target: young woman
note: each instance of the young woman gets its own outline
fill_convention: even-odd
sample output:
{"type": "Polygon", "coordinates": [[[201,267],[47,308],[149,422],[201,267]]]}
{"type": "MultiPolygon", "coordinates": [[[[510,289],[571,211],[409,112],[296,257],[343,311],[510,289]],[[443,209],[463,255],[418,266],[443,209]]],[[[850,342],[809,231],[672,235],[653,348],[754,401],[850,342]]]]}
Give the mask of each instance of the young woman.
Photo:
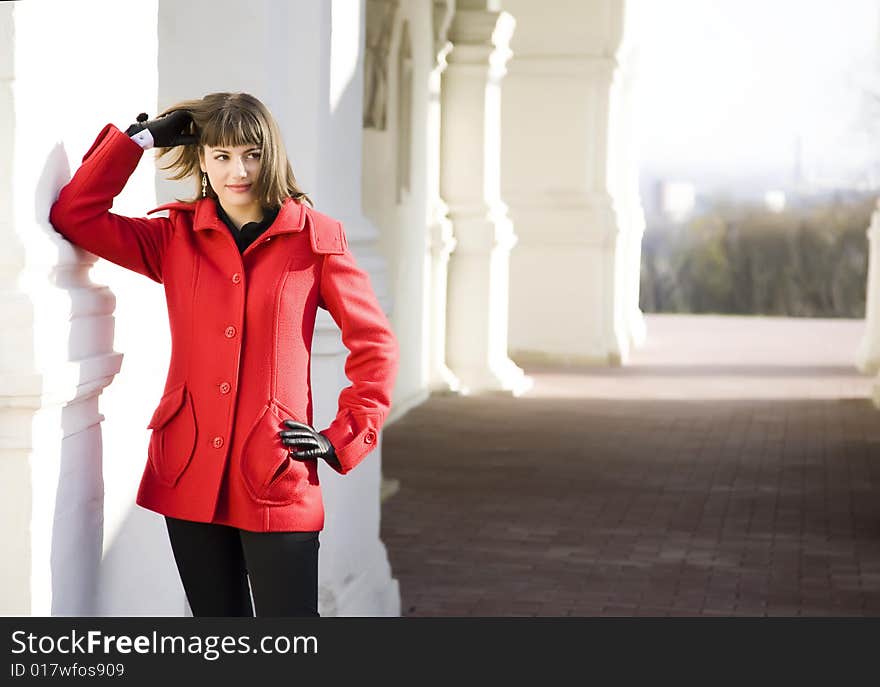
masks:
{"type": "Polygon", "coordinates": [[[261,101],[246,93],[217,93],[173,105],[151,121],[144,113],[124,133],[112,124],[105,126],[51,209],[50,222],[67,239],[91,252],[164,284],[173,346],[164,393],[148,426],[153,430],[136,503],[163,515],[183,586],[194,616],[317,616],[318,534],[325,522],[316,461],[323,460],[342,475],[351,471],[376,445],[378,433],[387,414],[397,368],[397,343],[365,273],[356,265],[339,222],[315,210],[293,175],[275,120],[261,101]],[[310,376],[311,341],[318,306],[327,309],[340,328],[349,353],[344,370],[351,383],[340,394],[336,418],[320,432],[313,427],[310,376]],[[198,196],[149,211],[169,210],[169,217],[128,218],[110,212],[114,197],[120,193],[147,148],[167,157],[173,179],[193,178],[198,196]]]}

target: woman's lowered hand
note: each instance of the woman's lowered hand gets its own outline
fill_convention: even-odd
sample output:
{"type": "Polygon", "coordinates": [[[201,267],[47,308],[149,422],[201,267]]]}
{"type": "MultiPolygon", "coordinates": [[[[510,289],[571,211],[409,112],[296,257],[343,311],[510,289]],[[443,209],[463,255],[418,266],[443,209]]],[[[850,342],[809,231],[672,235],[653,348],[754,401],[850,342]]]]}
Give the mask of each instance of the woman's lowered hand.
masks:
{"type": "Polygon", "coordinates": [[[140,113],[137,117],[137,121],[128,128],[125,133],[131,136],[147,128],[153,139],[153,146],[158,147],[172,147],[180,145],[192,145],[198,143],[198,136],[189,133],[192,122],[192,118],[189,112],[185,110],[176,110],[167,114],[151,120],[146,113],[140,113]]]}
{"type": "Polygon", "coordinates": [[[288,447],[290,457],[297,460],[323,459],[337,471],[341,468],[333,446],[326,437],[309,426],[288,418],[284,423],[289,429],[279,432],[283,444],[288,447]]]}

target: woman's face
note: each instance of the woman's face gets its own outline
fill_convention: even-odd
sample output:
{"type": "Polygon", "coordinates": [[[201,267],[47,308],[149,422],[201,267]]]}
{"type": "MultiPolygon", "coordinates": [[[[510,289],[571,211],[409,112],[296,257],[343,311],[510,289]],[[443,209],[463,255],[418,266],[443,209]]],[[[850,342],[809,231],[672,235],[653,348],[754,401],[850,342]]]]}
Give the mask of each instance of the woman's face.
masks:
{"type": "Polygon", "coordinates": [[[223,207],[243,209],[253,205],[260,205],[256,187],[261,163],[260,156],[260,147],[255,145],[215,147],[204,145],[202,151],[201,170],[207,173],[209,182],[216,193],[223,207]]]}

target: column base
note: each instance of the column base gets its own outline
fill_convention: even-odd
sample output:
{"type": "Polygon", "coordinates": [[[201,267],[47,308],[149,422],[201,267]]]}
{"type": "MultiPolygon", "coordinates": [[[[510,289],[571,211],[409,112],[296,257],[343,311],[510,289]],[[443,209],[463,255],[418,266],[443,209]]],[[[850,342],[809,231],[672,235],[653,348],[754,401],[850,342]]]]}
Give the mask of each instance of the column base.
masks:
{"type": "Polygon", "coordinates": [[[470,367],[455,367],[455,372],[462,385],[458,392],[464,395],[486,392],[495,392],[508,393],[513,396],[519,396],[531,389],[535,381],[530,377],[509,358],[505,358],[502,362],[491,367],[474,366],[470,367]]]}
{"type": "Polygon", "coordinates": [[[461,393],[462,387],[462,381],[446,366],[444,365],[435,373],[431,383],[431,392],[443,394],[456,394],[461,393]]]}
{"type": "Polygon", "coordinates": [[[377,540],[377,546],[373,548],[374,554],[371,561],[362,568],[363,573],[345,587],[332,589],[322,585],[319,590],[319,613],[325,617],[399,617],[401,613],[401,601],[398,581],[392,577],[385,546],[377,540]]]}
{"type": "Polygon", "coordinates": [[[628,320],[630,345],[633,348],[639,348],[643,346],[646,340],[647,335],[644,314],[639,308],[635,308],[628,320]]]}
{"type": "Polygon", "coordinates": [[[859,371],[866,374],[877,374],[880,369],[880,348],[874,340],[866,334],[861,341],[856,354],[855,361],[856,366],[859,371]]]}
{"type": "Polygon", "coordinates": [[[511,350],[511,357],[516,363],[525,366],[556,367],[560,368],[571,367],[617,367],[623,365],[619,354],[612,352],[597,355],[561,353],[527,350],[511,350]]]}

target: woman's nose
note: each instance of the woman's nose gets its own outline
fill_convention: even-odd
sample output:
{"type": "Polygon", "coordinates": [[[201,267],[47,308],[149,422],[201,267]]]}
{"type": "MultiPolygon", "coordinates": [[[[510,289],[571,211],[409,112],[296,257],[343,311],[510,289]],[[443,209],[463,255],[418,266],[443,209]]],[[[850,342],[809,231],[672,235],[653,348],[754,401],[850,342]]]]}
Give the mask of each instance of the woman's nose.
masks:
{"type": "Polygon", "coordinates": [[[236,163],[235,168],[236,173],[241,177],[245,177],[247,173],[244,163],[243,159],[239,158],[236,163]]]}

